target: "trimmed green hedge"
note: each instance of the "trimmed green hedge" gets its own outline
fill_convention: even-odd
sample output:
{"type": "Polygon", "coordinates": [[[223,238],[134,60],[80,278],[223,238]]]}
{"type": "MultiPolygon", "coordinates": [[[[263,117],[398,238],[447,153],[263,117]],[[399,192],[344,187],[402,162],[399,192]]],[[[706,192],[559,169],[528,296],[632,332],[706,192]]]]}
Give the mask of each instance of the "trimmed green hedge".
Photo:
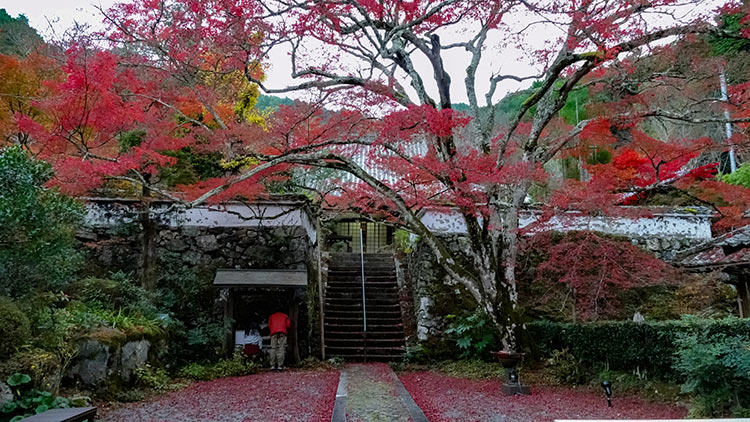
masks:
{"type": "Polygon", "coordinates": [[[579,324],[548,322],[535,322],[526,324],[527,333],[543,357],[550,357],[553,351],[567,348],[582,365],[593,367],[608,365],[611,370],[631,371],[637,368],[654,376],[674,379],[679,377],[672,367],[677,349],[675,340],[680,333],[694,332],[699,329],[707,329],[709,334],[750,335],[750,319],[731,318],[716,320],[711,320],[689,317],[674,321],[636,323],[632,322],[608,322],[579,324]]]}

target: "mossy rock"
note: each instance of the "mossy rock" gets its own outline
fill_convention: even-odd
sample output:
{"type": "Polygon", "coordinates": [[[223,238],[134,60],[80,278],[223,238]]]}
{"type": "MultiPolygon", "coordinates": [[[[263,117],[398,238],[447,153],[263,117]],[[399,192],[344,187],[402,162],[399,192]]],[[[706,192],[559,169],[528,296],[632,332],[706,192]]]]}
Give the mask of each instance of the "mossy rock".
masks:
{"type": "Polygon", "coordinates": [[[92,332],[87,334],[83,339],[93,340],[103,344],[111,346],[118,347],[128,341],[128,336],[123,332],[119,330],[111,328],[106,327],[104,328],[100,328],[92,332]]]}

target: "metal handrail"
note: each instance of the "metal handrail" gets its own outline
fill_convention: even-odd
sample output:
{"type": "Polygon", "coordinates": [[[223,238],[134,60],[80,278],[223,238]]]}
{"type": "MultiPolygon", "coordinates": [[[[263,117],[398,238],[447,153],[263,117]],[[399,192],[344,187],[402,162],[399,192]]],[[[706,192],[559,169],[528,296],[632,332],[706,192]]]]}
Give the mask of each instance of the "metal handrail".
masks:
{"type": "Polygon", "coordinates": [[[363,327],[364,347],[363,351],[364,355],[364,361],[367,362],[367,323],[366,306],[365,283],[364,256],[363,234],[363,230],[360,224],[360,247],[361,269],[362,295],[363,321],[363,327]]]}

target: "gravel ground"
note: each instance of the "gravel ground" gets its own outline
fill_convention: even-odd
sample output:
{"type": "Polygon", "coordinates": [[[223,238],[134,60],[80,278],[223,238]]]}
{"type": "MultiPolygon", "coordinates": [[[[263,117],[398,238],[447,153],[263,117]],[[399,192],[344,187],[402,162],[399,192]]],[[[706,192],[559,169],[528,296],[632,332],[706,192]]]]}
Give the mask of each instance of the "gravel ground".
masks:
{"type": "Polygon", "coordinates": [[[242,377],[195,383],[182,390],[170,393],[150,401],[125,405],[102,415],[101,421],[108,422],[249,422],[259,421],[280,422],[284,421],[315,422],[330,421],[338,382],[339,375],[338,371],[310,372],[288,371],[280,373],[266,373],[242,377]]]}
{"type": "Polygon", "coordinates": [[[556,419],[671,419],[680,419],[686,416],[686,410],[672,405],[652,403],[633,397],[613,398],[614,408],[608,408],[603,394],[552,387],[532,387],[532,395],[507,397],[502,395],[499,380],[478,381],[452,377],[429,372],[402,373],[400,378],[411,395],[431,422],[459,421],[464,422],[550,422],[556,419]]]}

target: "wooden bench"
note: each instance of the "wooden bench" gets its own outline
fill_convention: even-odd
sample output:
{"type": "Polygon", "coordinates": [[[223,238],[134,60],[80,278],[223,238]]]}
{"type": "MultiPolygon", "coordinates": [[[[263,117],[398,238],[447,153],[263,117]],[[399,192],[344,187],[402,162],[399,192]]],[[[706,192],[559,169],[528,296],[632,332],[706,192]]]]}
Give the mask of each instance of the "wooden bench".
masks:
{"type": "Polygon", "coordinates": [[[96,407],[83,407],[81,408],[53,409],[40,414],[23,419],[21,422],[82,422],[88,420],[88,422],[93,422],[96,415],[96,407]]]}
{"type": "MultiPolygon", "coordinates": [[[[595,420],[555,420],[555,422],[682,422],[686,421],[682,419],[678,420],[673,419],[669,420],[665,420],[661,419],[657,420],[646,420],[642,419],[638,420],[610,420],[599,419],[595,420]]],[[[690,422],[750,422],[750,419],[738,419],[690,419],[690,422]]]]}

